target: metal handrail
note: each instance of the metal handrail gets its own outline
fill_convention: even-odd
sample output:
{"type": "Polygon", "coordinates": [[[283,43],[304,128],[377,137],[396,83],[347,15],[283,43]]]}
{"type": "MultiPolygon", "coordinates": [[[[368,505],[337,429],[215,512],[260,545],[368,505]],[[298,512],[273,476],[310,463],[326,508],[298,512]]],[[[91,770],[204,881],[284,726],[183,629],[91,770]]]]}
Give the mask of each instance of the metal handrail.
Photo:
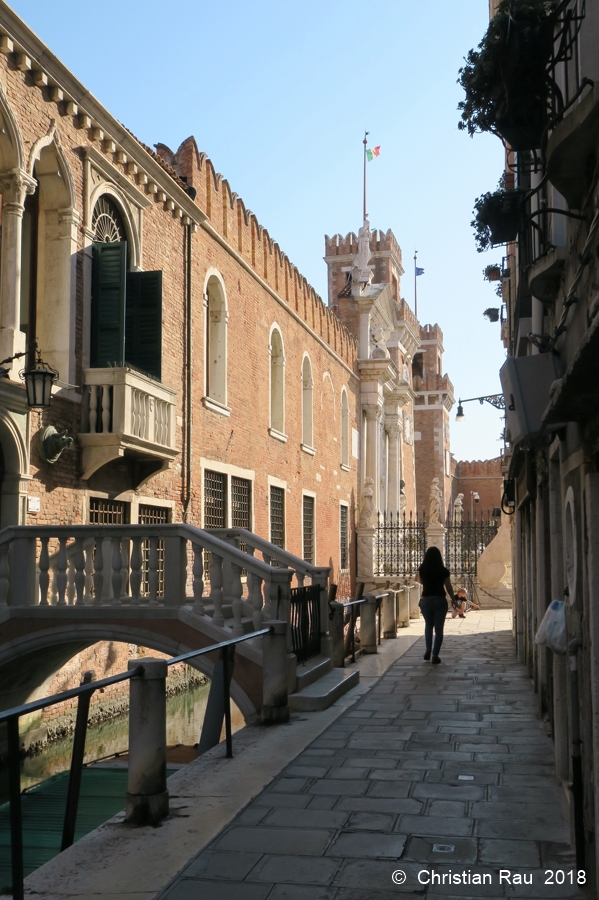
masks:
{"type": "MultiPolygon", "coordinates": [[[[128,671],[93,682],[93,672],[84,673],[84,682],[76,688],[0,712],[0,724],[6,722],[7,728],[9,795],[11,831],[11,864],[13,900],[24,900],[22,820],[20,778],[20,758],[19,717],[46,708],[78,696],[77,711],[61,846],[61,852],[71,846],[74,839],[84,755],[89,707],[92,694],[98,689],[143,675],[144,669],[141,664],[128,671]]],[[[166,667],[220,650],[223,667],[223,683],[226,753],[228,758],[232,757],[232,743],[230,697],[230,674],[232,670],[234,649],[236,644],[271,633],[271,626],[166,660],[166,667]]]]}

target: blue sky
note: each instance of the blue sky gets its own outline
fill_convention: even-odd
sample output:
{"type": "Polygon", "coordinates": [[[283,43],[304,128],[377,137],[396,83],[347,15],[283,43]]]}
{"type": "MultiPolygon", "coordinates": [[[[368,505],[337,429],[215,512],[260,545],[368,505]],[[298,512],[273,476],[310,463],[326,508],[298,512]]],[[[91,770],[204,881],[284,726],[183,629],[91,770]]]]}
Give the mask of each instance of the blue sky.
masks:
{"type": "MultiPolygon", "coordinates": [[[[445,368],[454,383],[456,398],[500,392],[498,372],[504,357],[497,324],[490,324],[481,313],[500,302],[481,274],[485,264],[501,260],[501,250],[477,254],[470,225],[474,198],[496,186],[503,166],[503,148],[498,140],[487,135],[471,139],[457,129],[460,89],[455,80],[465,53],[480,40],[488,22],[488,0],[409,2],[405,0],[378,0],[377,4],[346,0],[222,0],[218,3],[195,0],[118,0],[91,6],[78,0],[12,0],[12,7],[110,111],[148,145],[161,141],[174,149],[190,134],[313,286],[326,300],[325,234],[356,232],[361,223],[363,132],[367,127],[373,145],[381,145],[381,157],[368,165],[371,227],[393,230],[403,250],[405,274],[401,293],[413,304],[413,250],[426,274],[418,279],[420,322],[438,322],[445,335],[445,368]]],[[[464,424],[452,424],[452,448],[458,460],[498,456],[501,416],[491,406],[468,404],[464,424]]]]}

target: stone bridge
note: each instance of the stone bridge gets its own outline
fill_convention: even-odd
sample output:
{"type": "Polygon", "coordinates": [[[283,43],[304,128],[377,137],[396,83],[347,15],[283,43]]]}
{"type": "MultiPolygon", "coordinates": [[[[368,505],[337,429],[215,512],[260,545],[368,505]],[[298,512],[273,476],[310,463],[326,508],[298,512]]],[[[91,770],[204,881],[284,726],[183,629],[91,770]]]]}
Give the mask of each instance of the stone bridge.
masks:
{"type": "MultiPolygon", "coordinates": [[[[51,678],[72,656],[99,640],[130,642],[174,656],[260,629],[264,621],[277,618],[289,623],[291,587],[310,583],[321,586],[321,646],[324,657],[330,656],[329,621],[327,601],[329,569],[315,567],[245,530],[235,529],[213,533],[183,524],[147,526],[28,526],[7,528],[0,532],[0,710],[44,696],[51,678]]],[[[259,638],[239,644],[231,688],[231,696],[247,720],[260,711],[262,703],[262,646],[259,638]]],[[[297,661],[292,653],[288,627],[287,689],[291,694],[297,686],[297,661]]],[[[204,655],[194,665],[211,678],[215,661],[204,655]]]]}

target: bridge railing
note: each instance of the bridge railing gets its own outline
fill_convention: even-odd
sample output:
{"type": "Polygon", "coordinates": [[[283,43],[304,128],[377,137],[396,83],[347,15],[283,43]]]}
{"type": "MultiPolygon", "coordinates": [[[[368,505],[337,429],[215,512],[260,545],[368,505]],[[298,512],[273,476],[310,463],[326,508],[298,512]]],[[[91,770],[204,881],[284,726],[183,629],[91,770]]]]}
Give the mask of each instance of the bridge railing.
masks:
{"type": "MultiPolygon", "coordinates": [[[[177,607],[190,604],[196,614],[210,616],[214,625],[238,638],[249,628],[260,629],[265,618],[281,619],[289,623],[290,583],[297,571],[286,563],[301,563],[289,553],[283,566],[275,567],[213,534],[186,524],[154,525],[19,526],[0,531],[0,609],[7,607],[90,606],[177,607]],[[205,594],[204,554],[207,550],[210,558],[209,593],[205,594]],[[247,584],[242,583],[242,571],[247,572],[247,584]]],[[[301,578],[306,567],[302,564],[296,568],[301,578]]]]}

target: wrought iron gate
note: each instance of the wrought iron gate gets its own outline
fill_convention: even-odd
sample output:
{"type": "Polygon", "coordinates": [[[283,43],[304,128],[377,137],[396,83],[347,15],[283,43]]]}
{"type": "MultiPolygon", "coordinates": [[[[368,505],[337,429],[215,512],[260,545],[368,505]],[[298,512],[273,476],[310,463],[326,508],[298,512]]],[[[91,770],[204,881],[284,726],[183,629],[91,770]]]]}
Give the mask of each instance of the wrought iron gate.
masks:
{"type": "Polygon", "coordinates": [[[315,656],[319,655],[321,650],[320,625],[320,585],[310,585],[291,589],[290,621],[292,648],[297,658],[297,663],[302,663],[315,656]]]}
{"type": "Polygon", "coordinates": [[[394,577],[415,575],[422,561],[426,548],[426,525],[424,513],[420,519],[417,512],[414,518],[411,512],[408,518],[405,514],[379,514],[375,542],[375,575],[394,577]]]}
{"type": "Polygon", "coordinates": [[[446,526],[444,562],[446,566],[450,571],[452,578],[461,578],[467,576],[476,576],[479,558],[486,547],[496,535],[499,527],[499,520],[495,518],[488,512],[486,516],[481,512],[480,517],[466,518],[462,521],[450,520],[446,526]]]}

